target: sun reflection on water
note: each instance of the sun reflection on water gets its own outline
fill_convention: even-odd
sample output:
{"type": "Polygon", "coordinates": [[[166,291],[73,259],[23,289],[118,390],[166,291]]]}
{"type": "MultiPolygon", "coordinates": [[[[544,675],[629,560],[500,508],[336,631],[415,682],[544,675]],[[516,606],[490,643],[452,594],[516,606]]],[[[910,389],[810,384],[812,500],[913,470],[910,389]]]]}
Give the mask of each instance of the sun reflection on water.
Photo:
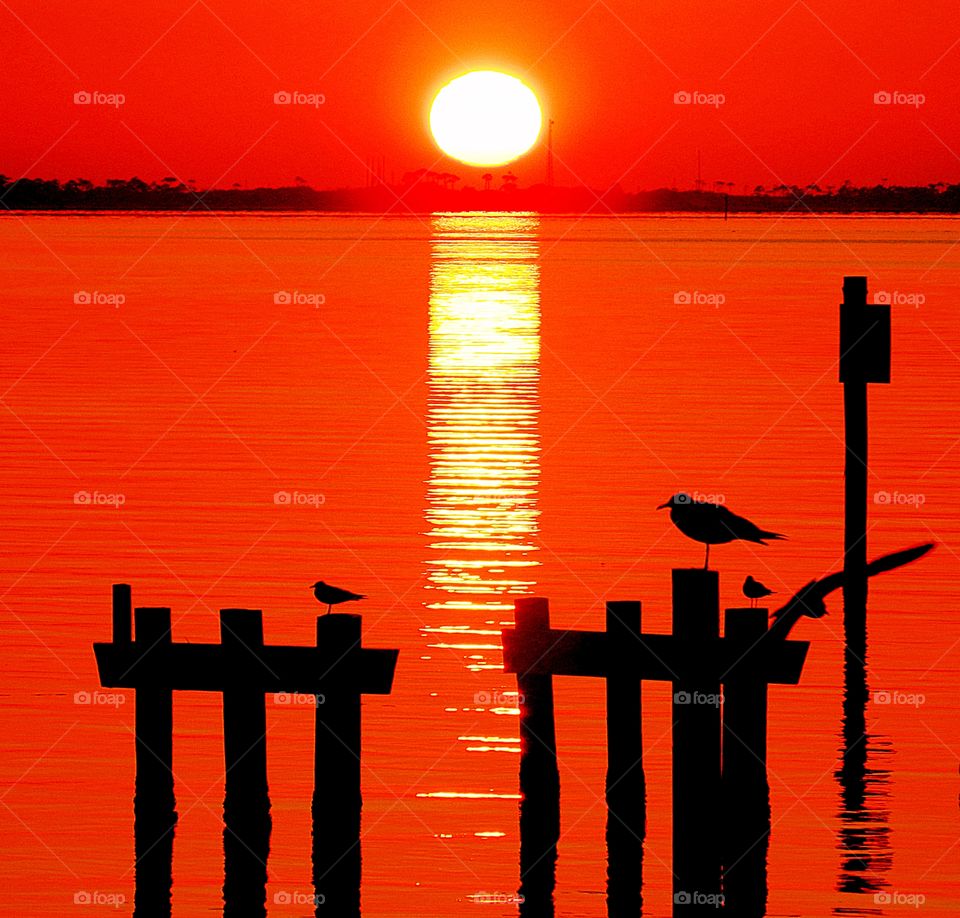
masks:
{"type": "Polygon", "coordinates": [[[428,610],[452,613],[443,624],[423,630],[437,641],[431,647],[463,651],[465,667],[476,672],[500,669],[500,620],[512,617],[514,596],[532,592],[538,524],[537,489],[539,479],[538,396],[540,343],[538,218],[530,215],[475,214],[435,216],[431,272],[428,418],[431,468],[426,509],[430,555],[427,564],[428,610]],[[498,662],[487,660],[492,650],[498,662]]]}

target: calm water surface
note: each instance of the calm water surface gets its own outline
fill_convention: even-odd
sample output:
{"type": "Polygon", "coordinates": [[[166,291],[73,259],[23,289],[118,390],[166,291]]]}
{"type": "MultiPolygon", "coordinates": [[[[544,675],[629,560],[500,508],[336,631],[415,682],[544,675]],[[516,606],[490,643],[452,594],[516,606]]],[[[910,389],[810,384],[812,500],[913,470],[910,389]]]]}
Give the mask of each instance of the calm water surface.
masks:
{"type": "MultiPolygon", "coordinates": [[[[4,294],[2,490],[3,831],[0,914],[70,915],[78,893],[99,899],[82,914],[129,912],[133,898],[133,695],[99,696],[91,642],[108,638],[110,583],[131,582],[136,605],[171,605],[175,640],[217,641],[219,607],[263,608],[268,643],[312,643],[317,607],[307,587],[319,578],[363,592],[365,643],[401,649],[393,695],[365,701],[363,897],[365,915],[512,915],[518,874],[516,682],[503,673],[499,634],[518,595],[548,595],[557,626],[601,629],[606,599],[642,599],[646,631],[670,630],[670,568],[699,565],[702,553],[653,508],[681,488],[712,496],[791,539],[771,547],[721,546],[712,553],[724,606],[742,605],[739,584],[751,573],[782,594],[839,566],[842,550],[842,423],[837,328],[842,275],[863,274],[893,302],[893,384],[871,387],[870,555],[933,539],[940,547],[916,566],[872,583],[865,759],[841,769],[843,698],[840,597],[823,620],[802,622],[794,636],[813,642],[800,685],[771,688],[769,762],[773,826],[769,854],[769,915],[887,915],[960,913],[960,736],[957,729],[960,585],[960,221],[946,218],[543,218],[532,215],[412,216],[7,216],[0,225],[4,294]]],[[[556,913],[566,916],[605,915],[603,687],[590,679],[556,679],[563,808],[556,913]]],[[[188,693],[174,701],[178,820],[173,865],[174,915],[212,914],[223,908],[221,708],[214,698],[188,693]]],[[[268,700],[268,752],[273,816],[267,897],[270,916],[309,915],[313,709],[268,700]]],[[[670,686],[644,688],[648,821],[644,868],[646,915],[670,915],[670,686]]]]}

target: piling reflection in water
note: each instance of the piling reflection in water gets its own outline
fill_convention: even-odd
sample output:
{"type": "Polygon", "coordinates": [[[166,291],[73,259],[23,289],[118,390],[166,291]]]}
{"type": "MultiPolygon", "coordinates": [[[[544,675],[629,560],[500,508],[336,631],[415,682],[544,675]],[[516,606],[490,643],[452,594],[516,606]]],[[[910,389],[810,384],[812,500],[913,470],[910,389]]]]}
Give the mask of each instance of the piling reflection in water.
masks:
{"type": "Polygon", "coordinates": [[[843,913],[874,914],[873,895],[889,885],[886,876],[893,865],[888,808],[890,773],[886,767],[879,767],[879,757],[892,754],[892,746],[887,738],[867,732],[866,709],[870,699],[865,662],[866,650],[865,641],[860,649],[863,655],[848,651],[845,657],[842,741],[840,766],[836,773],[841,790],[840,826],[838,844],[841,859],[837,887],[840,892],[868,894],[869,898],[861,910],[844,909],[843,913]]]}
{"type": "Polygon", "coordinates": [[[137,774],[134,804],[135,872],[134,918],[168,918],[172,913],[172,864],[174,839],[178,816],[171,781],[167,792],[157,793],[157,787],[137,774]]]}
{"type": "Polygon", "coordinates": [[[499,621],[512,616],[514,596],[531,592],[537,527],[539,337],[540,325],[537,217],[523,215],[478,214],[435,216],[431,272],[428,416],[431,470],[426,515],[429,536],[428,609],[452,613],[437,630],[457,639],[441,645],[463,651],[467,667],[475,672],[499,668],[499,621]]]}

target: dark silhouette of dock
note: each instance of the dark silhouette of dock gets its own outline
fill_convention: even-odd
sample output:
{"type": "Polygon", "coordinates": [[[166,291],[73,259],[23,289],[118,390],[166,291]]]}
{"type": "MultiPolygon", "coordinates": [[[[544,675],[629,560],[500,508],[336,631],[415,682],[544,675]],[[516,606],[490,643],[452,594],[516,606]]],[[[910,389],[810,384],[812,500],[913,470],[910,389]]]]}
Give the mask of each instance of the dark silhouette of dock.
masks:
{"type": "Polygon", "coordinates": [[[174,691],[220,692],[223,699],[225,797],[224,806],[224,915],[264,915],[271,818],[267,780],[266,693],[314,695],[315,719],[312,865],[318,914],[360,915],[361,695],[391,692],[398,651],[362,647],[360,616],[339,614],[318,615],[316,647],[265,645],[261,610],[221,609],[220,616],[221,641],[217,644],[172,642],[170,608],[144,607],[131,611],[131,587],[121,583],[113,587],[113,641],[93,644],[103,686],[135,689],[136,790],[135,797],[135,843],[137,862],[135,913],[140,918],[170,914],[172,851],[176,819],[172,746],[174,691]]]}

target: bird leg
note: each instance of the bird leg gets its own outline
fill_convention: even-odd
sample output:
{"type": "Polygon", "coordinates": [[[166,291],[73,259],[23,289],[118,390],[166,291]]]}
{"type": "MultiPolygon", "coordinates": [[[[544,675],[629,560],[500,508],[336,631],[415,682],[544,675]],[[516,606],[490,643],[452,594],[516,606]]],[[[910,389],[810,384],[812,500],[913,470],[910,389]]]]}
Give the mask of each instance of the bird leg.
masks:
{"type": "Polygon", "coordinates": [[[329,615],[331,612],[332,608],[332,604],[328,604],[328,610],[327,614],[329,615]]]}
{"type": "Polygon", "coordinates": [[[710,546],[707,542],[706,546],[704,570],[708,570],[709,556],[709,552],[710,546]]]}

